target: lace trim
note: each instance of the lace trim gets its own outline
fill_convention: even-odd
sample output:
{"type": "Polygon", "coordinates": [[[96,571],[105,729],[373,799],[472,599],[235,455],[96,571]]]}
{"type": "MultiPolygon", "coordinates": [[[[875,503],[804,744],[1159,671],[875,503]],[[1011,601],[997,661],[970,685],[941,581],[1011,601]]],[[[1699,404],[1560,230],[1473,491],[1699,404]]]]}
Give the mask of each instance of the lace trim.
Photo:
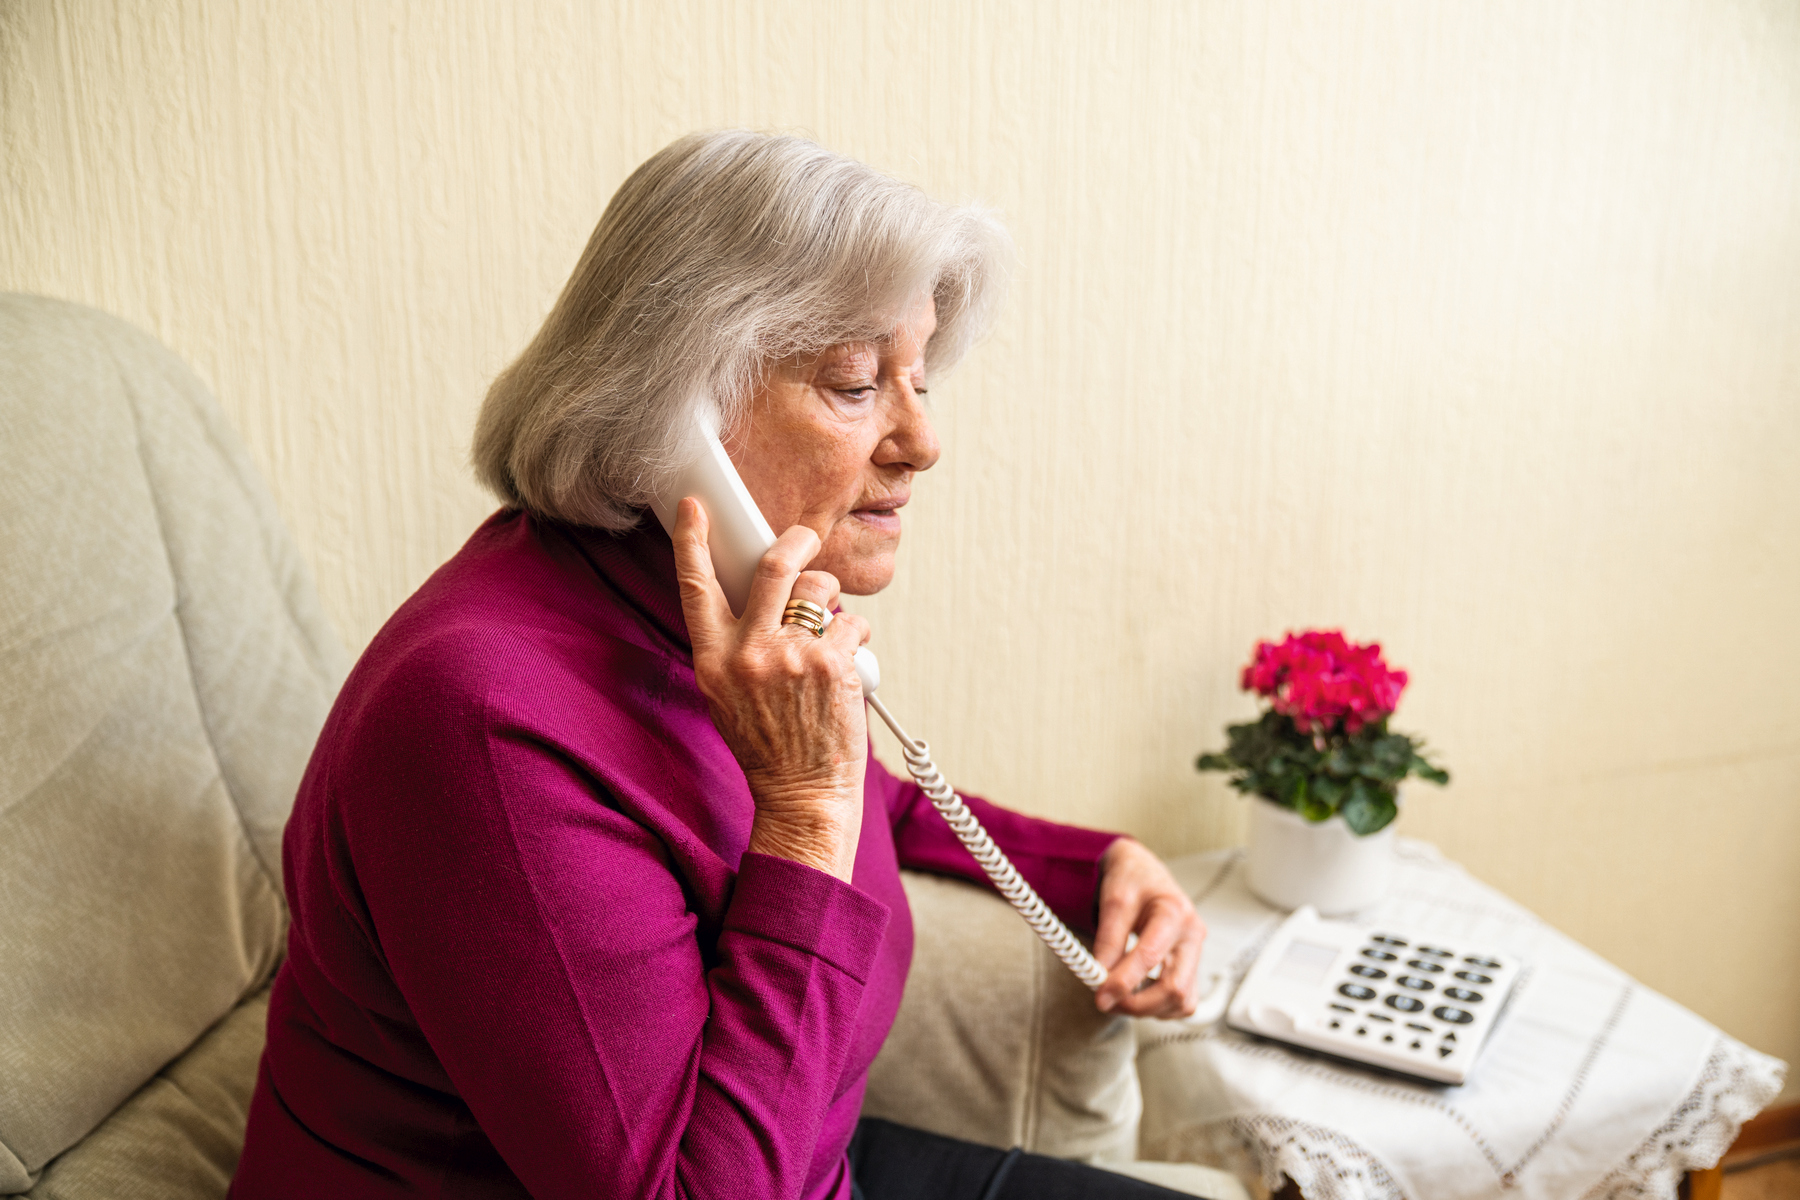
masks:
{"type": "Polygon", "coordinates": [[[1612,1172],[1584,1196],[1582,1200],[1662,1200],[1675,1194],[1679,1180],[1687,1171],[1712,1167],[1723,1157],[1743,1123],[1767,1106],[1781,1090],[1786,1072],[1785,1064],[1727,1037],[1719,1037],[1694,1088],[1662,1126],[1657,1129],[1612,1172]]]}
{"type": "Polygon", "coordinates": [[[1237,1118],[1230,1122],[1233,1132],[1253,1148],[1261,1171],[1263,1185],[1271,1191],[1280,1187],[1284,1177],[1294,1182],[1307,1200],[1405,1200],[1396,1181],[1381,1162],[1361,1146],[1334,1131],[1281,1117],[1259,1115],[1237,1118]]]}
{"type": "MultiPolygon", "coordinates": [[[[1720,1035],[1693,1089],[1664,1123],[1581,1200],[1668,1200],[1687,1171],[1708,1169],[1720,1160],[1744,1123],[1769,1104],[1782,1091],[1786,1064],[1720,1035]]],[[[1199,1145],[1163,1148],[1170,1158],[1211,1163],[1244,1177],[1260,1174],[1265,1195],[1290,1178],[1309,1200],[1406,1200],[1396,1180],[1378,1158],[1348,1138],[1329,1129],[1269,1114],[1238,1117],[1224,1124],[1230,1136],[1220,1138],[1221,1126],[1211,1126],[1206,1155],[1194,1153],[1199,1145]]],[[[1516,1171],[1501,1180],[1502,1190],[1520,1186],[1516,1171]]],[[[1192,1142],[1200,1131],[1187,1130],[1185,1141],[1192,1142]]]]}

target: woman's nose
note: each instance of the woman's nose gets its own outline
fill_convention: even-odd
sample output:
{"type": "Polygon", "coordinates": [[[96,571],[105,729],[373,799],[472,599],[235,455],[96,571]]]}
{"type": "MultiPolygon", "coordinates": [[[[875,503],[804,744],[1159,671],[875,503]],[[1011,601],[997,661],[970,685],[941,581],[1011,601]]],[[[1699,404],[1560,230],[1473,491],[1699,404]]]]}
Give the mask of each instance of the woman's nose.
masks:
{"type": "Polygon", "coordinates": [[[874,460],[879,466],[902,467],[916,472],[929,469],[940,457],[941,447],[932,421],[921,396],[908,381],[901,381],[895,389],[896,395],[892,429],[877,447],[874,460]]]}

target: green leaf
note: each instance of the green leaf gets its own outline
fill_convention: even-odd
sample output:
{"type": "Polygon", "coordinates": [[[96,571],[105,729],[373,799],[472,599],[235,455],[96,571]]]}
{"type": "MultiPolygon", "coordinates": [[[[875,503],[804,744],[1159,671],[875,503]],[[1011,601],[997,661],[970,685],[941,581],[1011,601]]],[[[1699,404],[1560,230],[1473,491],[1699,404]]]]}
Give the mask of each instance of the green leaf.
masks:
{"type": "Polygon", "coordinates": [[[1445,770],[1433,766],[1421,759],[1414,764],[1413,772],[1421,778],[1438,785],[1447,785],[1450,781],[1450,774],[1445,770]]]}
{"type": "Polygon", "coordinates": [[[1317,775],[1312,780],[1310,794],[1328,809],[1335,812],[1339,809],[1347,793],[1347,788],[1344,783],[1327,775],[1317,775]]]}
{"type": "Polygon", "coordinates": [[[1368,836],[1387,826],[1397,816],[1397,808],[1392,794],[1370,786],[1362,779],[1356,779],[1350,786],[1350,793],[1341,810],[1347,824],[1358,836],[1368,836]]]}

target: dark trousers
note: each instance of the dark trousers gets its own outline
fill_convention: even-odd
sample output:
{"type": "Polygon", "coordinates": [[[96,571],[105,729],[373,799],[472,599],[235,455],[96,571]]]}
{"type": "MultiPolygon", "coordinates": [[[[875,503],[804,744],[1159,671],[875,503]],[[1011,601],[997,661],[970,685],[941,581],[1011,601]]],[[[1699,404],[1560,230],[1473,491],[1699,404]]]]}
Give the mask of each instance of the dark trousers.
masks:
{"type": "Polygon", "coordinates": [[[926,1132],[867,1117],[860,1121],[848,1151],[859,1200],[1193,1200],[1180,1193],[1080,1163],[1015,1150],[1003,1151],[926,1132]]]}

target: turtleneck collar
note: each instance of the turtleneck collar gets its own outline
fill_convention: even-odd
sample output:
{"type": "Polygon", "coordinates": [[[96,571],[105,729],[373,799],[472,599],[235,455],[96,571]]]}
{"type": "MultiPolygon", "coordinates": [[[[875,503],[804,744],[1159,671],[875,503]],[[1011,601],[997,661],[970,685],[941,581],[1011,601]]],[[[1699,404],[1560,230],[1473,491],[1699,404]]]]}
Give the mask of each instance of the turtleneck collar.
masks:
{"type": "Polygon", "coordinates": [[[678,647],[684,656],[691,656],[691,642],[680,600],[672,542],[653,513],[646,510],[637,526],[621,534],[533,517],[547,537],[564,539],[590,565],[600,580],[661,635],[678,647]]]}

